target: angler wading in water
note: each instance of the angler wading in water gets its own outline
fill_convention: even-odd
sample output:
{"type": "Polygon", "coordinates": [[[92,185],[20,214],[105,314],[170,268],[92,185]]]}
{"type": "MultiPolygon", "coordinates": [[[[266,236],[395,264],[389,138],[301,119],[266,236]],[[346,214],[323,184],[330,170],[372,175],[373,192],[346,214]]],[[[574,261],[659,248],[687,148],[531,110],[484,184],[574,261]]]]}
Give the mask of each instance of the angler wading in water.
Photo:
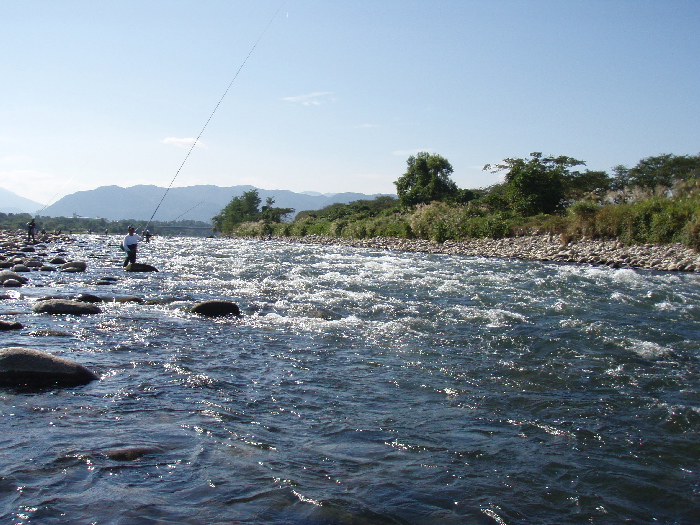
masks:
{"type": "Polygon", "coordinates": [[[124,267],[131,263],[136,263],[137,243],[142,240],[141,236],[135,233],[135,228],[132,226],[128,226],[128,233],[125,237],[122,244],[123,250],[127,253],[123,264],[124,267]]]}

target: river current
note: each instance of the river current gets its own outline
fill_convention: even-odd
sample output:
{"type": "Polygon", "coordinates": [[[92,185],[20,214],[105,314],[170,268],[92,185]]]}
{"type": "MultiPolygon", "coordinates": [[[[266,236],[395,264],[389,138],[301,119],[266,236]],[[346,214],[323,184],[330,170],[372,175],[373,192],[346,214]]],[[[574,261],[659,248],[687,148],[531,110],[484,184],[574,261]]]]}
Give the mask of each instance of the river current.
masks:
{"type": "Polygon", "coordinates": [[[248,240],[158,238],[144,245],[138,260],[158,266],[159,273],[124,274],[116,238],[84,236],[68,248],[73,258],[89,261],[85,274],[31,272],[31,283],[0,303],[0,313],[24,324],[25,330],[0,333],[1,346],[25,346],[67,357],[97,372],[102,379],[81,387],[30,392],[0,389],[0,523],[5,524],[461,524],[700,524],[700,275],[624,269],[248,240]],[[70,296],[81,293],[113,297],[138,296],[147,302],[107,302],[99,315],[75,317],[31,313],[32,301],[47,294],[70,296]],[[244,312],[241,318],[203,318],[187,311],[195,302],[215,298],[235,301],[244,312]],[[146,447],[146,455],[111,459],[104,452],[125,447],[146,447]],[[119,278],[113,285],[94,284],[104,276],[119,278]]]}

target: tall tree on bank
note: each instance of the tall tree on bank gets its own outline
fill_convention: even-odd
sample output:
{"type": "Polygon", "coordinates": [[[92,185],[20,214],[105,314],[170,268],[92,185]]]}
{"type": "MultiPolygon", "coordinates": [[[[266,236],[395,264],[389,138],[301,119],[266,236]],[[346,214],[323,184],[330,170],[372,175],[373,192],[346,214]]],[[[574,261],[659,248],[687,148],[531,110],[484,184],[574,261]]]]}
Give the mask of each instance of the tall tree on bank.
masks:
{"type": "Polygon", "coordinates": [[[539,152],[530,153],[530,159],[512,158],[506,158],[501,164],[484,166],[484,170],[496,173],[507,170],[505,177],[507,199],[514,211],[524,216],[533,216],[541,213],[550,214],[562,208],[565,202],[568,183],[572,178],[569,168],[586,163],[568,156],[545,157],[539,152]]]}
{"type": "Polygon", "coordinates": [[[442,156],[425,152],[421,152],[414,156],[410,156],[407,161],[408,168],[405,174],[394,183],[397,189],[400,205],[407,207],[419,204],[426,204],[436,201],[461,202],[469,199],[462,190],[458,189],[457,185],[451,180],[453,169],[449,162],[442,156]]]}

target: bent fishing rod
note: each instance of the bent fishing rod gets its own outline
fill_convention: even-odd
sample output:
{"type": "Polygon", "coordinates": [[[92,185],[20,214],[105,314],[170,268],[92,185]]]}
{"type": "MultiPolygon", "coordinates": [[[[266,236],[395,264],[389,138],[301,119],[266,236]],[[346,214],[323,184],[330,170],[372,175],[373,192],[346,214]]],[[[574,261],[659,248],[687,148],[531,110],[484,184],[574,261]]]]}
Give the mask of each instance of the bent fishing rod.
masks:
{"type": "Polygon", "coordinates": [[[189,157],[216,112],[239,75],[241,71],[253,53],[270,26],[288,0],[284,0],[269,20],[267,24],[255,42],[247,55],[241,64],[216,105],[199,133],[186,154],[184,159],[179,167],[145,227],[144,230],[148,228],[165,198],[189,157]]]}

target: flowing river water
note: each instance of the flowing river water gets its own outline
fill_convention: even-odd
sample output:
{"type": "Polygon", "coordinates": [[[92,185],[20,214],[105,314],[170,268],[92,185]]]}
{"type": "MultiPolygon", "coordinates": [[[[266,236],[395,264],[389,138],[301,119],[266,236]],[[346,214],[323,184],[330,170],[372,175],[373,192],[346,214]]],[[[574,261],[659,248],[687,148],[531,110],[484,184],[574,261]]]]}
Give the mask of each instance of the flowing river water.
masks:
{"type": "Polygon", "coordinates": [[[0,524],[504,524],[635,523],[691,524],[700,522],[700,274],[639,270],[245,240],[158,238],[144,246],[138,260],[158,266],[159,273],[123,273],[116,238],[84,236],[68,248],[73,258],[89,261],[86,273],[31,272],[31,283],[0,303],[0,311],[25,325],[25,330],[1,333],[2,346],[25,346],[67,357],[97,372],[102,379],[78,388],[35,391],[0,389],[0,524]],[[78,317],[31,313],[32,301],[44,295],[74,296],[80,292],[111,297],[138,296],[147,302],[102,302],[103,314],[78,317]],[[196,301],[229,298],[244,310],[241,318],[203,318],[187,311],[196,301]],[[104,451],[143,446],[144,455],[108,457],[104,451]],[[104,276],[119,278],[112,285],[94,284],[104,276]]]}

